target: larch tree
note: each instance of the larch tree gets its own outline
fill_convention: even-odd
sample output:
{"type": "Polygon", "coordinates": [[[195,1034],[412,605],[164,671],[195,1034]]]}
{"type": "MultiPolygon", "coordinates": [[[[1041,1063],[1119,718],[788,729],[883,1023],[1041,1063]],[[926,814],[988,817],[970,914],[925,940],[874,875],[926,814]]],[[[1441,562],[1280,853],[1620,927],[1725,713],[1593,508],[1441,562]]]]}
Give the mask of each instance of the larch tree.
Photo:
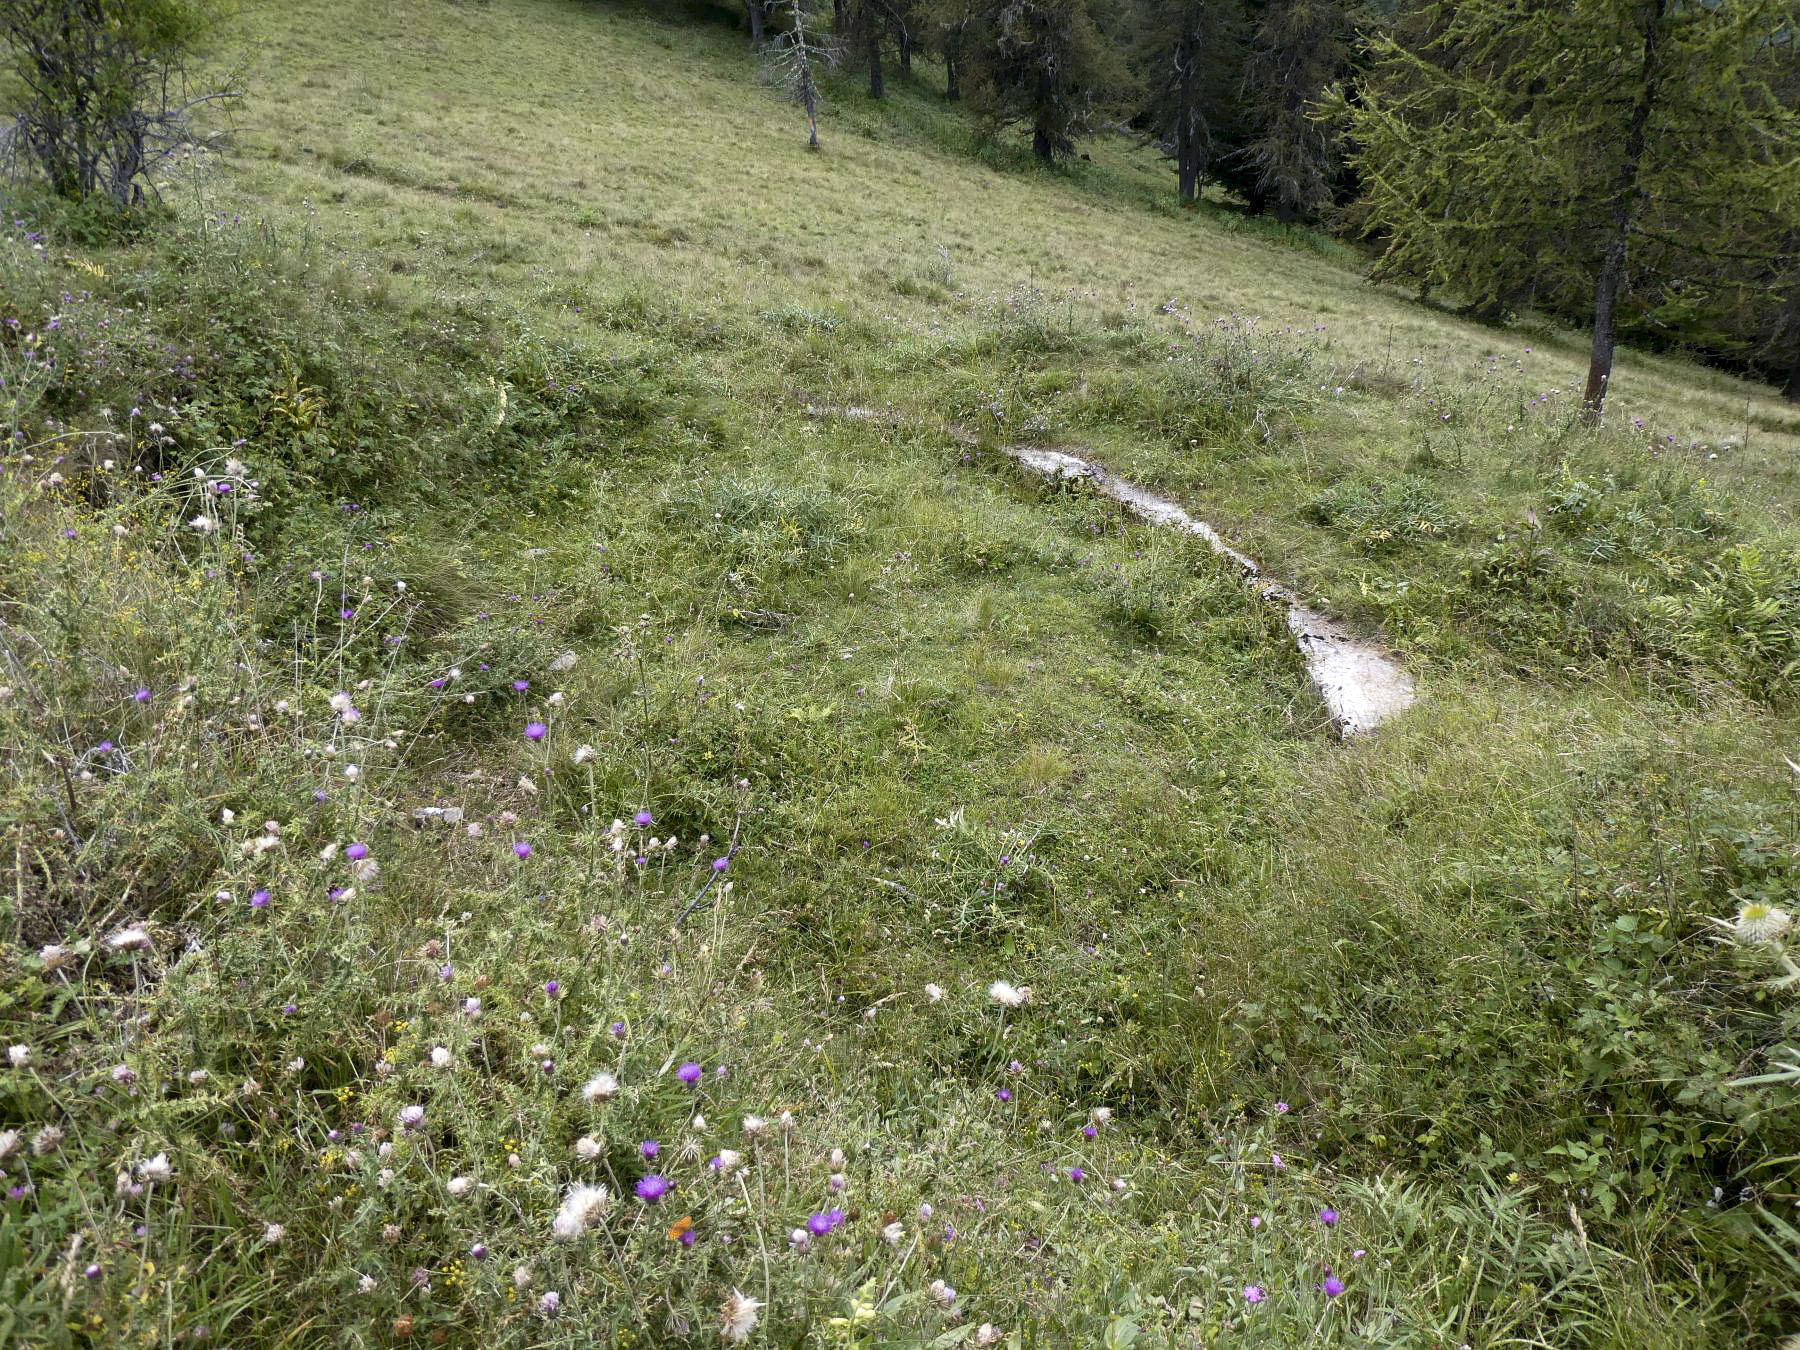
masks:
{"type": "Polygon", "coordinates": [[[768,49],[767,63],[770,77],[792,101],[803,109],[807,120],[810,150],[820,150],[817,116],[822,97],[818,82],[819,68],[830,63],[830,49],[820,42],[814,10],[815,0],[785,0],[790,23],[785,32],[778,35],[768,49]]]}
{"type": "Polygon", "coordinates": [[[1033,153],[1045,163],[1073,153],[1076,138],[1090,130],[1106,100],[1124,84],[1124,73],[1117,54],[1100,35],[1083,0],[1000,0],[991,5],[983,40],[970,57],[967,73],[970,102],[990,129],[1022,123],[1031,128],[1033,153]]]}
{"type": "Polygon", "coordinates": [[[1679,294],[1689,306],[1705,304],[1730,270],[1718,266],[1722,253],[1774,251],[1800,220],[1800,115],[1779,96],[1784,70],[1794,57],[1793,0],[1467,0],[1427,7],[1391,36],[1376,38],[1354,97],[1339,93],[1331,107],[1354,142],[1349,162],[1361,178],[1363,225],[1387,242],[1379,272],[1444,285],[1476,304],[1515,295],[1524,284],[1565,311],[1578,305],[1592,315],[1593,335],[1583,406],[1588,421],[1599,422],[1611,377],[1620,319],[1627,305],[1646,311],[1679,294]]]}

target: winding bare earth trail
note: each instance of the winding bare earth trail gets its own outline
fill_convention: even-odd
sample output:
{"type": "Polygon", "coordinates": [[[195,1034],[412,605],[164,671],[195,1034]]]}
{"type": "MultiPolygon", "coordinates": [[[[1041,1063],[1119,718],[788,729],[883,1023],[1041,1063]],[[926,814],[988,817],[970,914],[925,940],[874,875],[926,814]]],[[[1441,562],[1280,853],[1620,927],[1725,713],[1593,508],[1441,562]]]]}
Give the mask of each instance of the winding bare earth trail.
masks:
{"type": "Polygon", "coordinates": [[[1051,478],[1085,480],[1150,523],[1173,526],[1201,537],[1221,556],[1233,562],[1266,600],[1285,606],[1287,620],[1315,688],[1330,713],[1334,728],[1343,738],[1367,733],[1413,704],[1417,697],[1414,680],[1376,644],[1353,633],[1344,625],[1309,607],[1288,587],[1265,576],[1258,562],[1228,544],[1210,524],[1195,518],[1179,506],[1075,456],[1063,452],[1027,446],[1011,446],[1007,451],[1025,467],[1051,478]]]}

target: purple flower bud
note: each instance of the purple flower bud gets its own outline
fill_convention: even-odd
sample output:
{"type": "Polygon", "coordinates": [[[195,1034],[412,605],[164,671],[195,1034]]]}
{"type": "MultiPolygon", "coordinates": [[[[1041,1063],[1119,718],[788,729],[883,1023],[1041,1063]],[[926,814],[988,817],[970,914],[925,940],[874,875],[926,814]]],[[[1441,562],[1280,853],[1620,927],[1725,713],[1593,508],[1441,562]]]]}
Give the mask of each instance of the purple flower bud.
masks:
{"type": "Polygon", "coordinates": [[[265,889],[259,889],[253,893],[250,902],[252,908],[258,910],[266,909],[269,905],[271,900],[270,892],[265,889]]]}
{"type": "Polygon", "coordinates": [[[714,860],[712,864],[712,868],[715,873],[721,873],[726,870],[729,865],[729,859],[726,857],[719,857],[714,860]]]}

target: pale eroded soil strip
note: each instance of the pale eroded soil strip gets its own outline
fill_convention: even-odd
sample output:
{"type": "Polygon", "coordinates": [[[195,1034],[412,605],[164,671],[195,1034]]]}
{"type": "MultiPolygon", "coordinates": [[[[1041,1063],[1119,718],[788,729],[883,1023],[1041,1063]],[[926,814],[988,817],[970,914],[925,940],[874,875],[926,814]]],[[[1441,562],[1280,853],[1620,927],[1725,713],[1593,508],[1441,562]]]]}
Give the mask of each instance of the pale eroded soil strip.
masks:
{"type": "Polygon", "coordinates": [[[1344,737],[1367,732],[1411,705],[1417,699],[1413,679],[1375,644],[1353,634],[1347,627],[1304,604],[1289,587],[1266,578],[1257,562],[1229,545],[1212,526],[1189,515],[1184,509],[1073,455],[1037,447],[1012,446],[1008,452],[1024,466],[1054,479],[1084,479],[1149,522],[1173,526],[1203,538],[1216,553],[1232,561],[1267,600],[1282,604],[1312,682],[1329,711],[1336,731],[1344,737]]]}

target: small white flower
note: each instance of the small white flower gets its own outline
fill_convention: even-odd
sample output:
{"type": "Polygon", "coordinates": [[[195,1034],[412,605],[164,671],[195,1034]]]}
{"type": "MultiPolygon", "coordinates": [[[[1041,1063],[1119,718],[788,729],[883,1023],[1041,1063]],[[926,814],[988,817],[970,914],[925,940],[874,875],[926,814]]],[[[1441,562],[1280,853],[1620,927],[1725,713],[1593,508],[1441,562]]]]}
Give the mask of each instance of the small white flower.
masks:
{"type": "Polygon", "coordinates": [[[533,1278],[532,1268],[527,1264],[519,1264],[512,1273],[513,1282],[516,1288],[522,1290],[530,1286],[533,1278]]]}
{"type": "Polygon", "coordinates": [[[560,1241],[575,1241],[608,1212],[612,1202],[611,1192],[605,1186],[578,1184],[570,1187],[552,1225],[553,1236],[560,1241]]]}
{"type": "Polygon", "coordinates": [[[399,1112],[398,1121],[401,1127],[408,1130],[417,1129],[423,1124],[425,1116],[425,1109],[423,1105],[417,1104],[412,1104],[405,1107],[399,1112]]]}
{"type": "Polygon", "coordinates": [[[305,1067],[305,1059],[297,1057],[287,1062],[286,1068],[289,1073],[298,1073],[303,1071],[305,1067]]]}
{"type": "Polygon", "coordinates": [[[188,1083],[193,1086],[201,1086],[209,1080],[210,1074],[208,1070],[201,1068],[190,1072],[187,1077],[188,1083]]]}
{"type": "Polygon", "coordinates": [[[742,1117],[742,1128],[745,1135],[753,1141],[766,1138],[770,1131],[769,1121],[753,1114],[742,1117]]]}
{"type": "Polygon", "coordinates": [[[378,1172],[376,1180],[379,1186],[385,1189],[392,1183],[396,1174],[394,1170],[390,1168],[383,1168],[378,1172]]]}
{"type": "Polygon", "coordinates": [[[4,1162],[14,1156],[20,1149],[22,1145],[22,1138],[20,1132],[16,1129],[8,1129],[0,1132],[0,1162],[4,1162]]]}
{"type": "Polygon", "coordinates": [[[435,1046],[430,1053],[430,1061],[433,1067],[441,1069],[450,1067],[453,1061],[452,1052],[445,1046],[435,1046]]]}
{"type": "Polygon", "coordinates": [[[561,1303],[560,1292],[552,1290],[543,1294],[538,1301],[537,1307],[540,1314],[547,1318],[556,1316],[560,1309],[561,1303]]]}
{"type": "Polygon", "coordinates": [[[740,1343],[748,1339],[758,1322],[758,1313],[765,1304],[734,1289],[723,1302],[720,1309],[721,1323],[720,1335],[723,1340],[733,1343],[740,1343]]]}
{"type": "Polygon", "coordinates": [[[350,711],[355,707],[352,696],[347,691],[338,691],[330,696],[329,705],[333,711],[341,715],[350,711]]]}
{"type": "Polygon", "coordinates": [[[130,925],[108,938],[108,944],[114,951],[133,951],[146,950],[152,946],[152,940],[147,928],[142,925],[130,925]]]}
{"type": "Polygon", "coordinates": [[[805,1228],[797,1227],[790,1231],[789,1240],[794,1250],[802,1253],[808,1250],[810,1243],[810,1235],[805,1228]]]}
{"type": "Polygon", "coordinates": [[[905,1234],[903,1225],[896,1220],[884,1226],[882,1230],[882,1238],[892,1246],[898,1246],[903,1239],[905,1234]]]}
{"type": "Polygon", "coordinates": [[[933,1003],[941,1001],[945,996],[946,991],[940,986],[934,983],[927,983],[923,989],[929,1001],[933,1003]]]}
{"type": "Polygon", "coordinates": [[[476,996],[470,996],[465,999],[463,1006],[463,1011],[466,1016],[472,1019],[479,1018],[482,1014],[482,1000],[476,996]]]}
{"type": "Polygon", "coordinates": [[[594,1075],[582,1088],[582,1097],[592,1105],[608,1101],[617,1096],[620,1086],[617,1079],[611,1073],[601,1072],[594,1075]]]}
{"type": "Polygon", "coordinates": [[[272,1222],[265,1225],[263,1232],[263,1240],[270,1245],[279,1245],[285,1237],[286,1230],[284,1225],[272,1222]]]}
{"type": "Polygon", "coordinates": [[[1740,910],[1732,927],[1739,941],[1755,944],[1770,943],[1780,938],[1792,927],[1793,919],[1789,913],[1771,905],[1758,902],[1744,905],[1740,910]]]}
{"type": "Polygon", "coordinates": [[[451,1178],[447,1181],[445,1187],[447,1194],[454,1198],[460,1198],[466,1196],[474,1187],[475,1183],[472,1177],[460,1175],[451,1178]]]}
{"type": "Polygon", "coordinates": [[[46,973],[57,971],[72,963],[74,956],[68,949],[58,944],[49,944],[40,949],[39,956],[44,965],[46,973]]]}
{"type": "Polygon", "coordinates": [[[24,1044],[14,1044],[9,1047],[8,1055],[11,1065],[15,1068],[22,1068],[27,1066],[31,1057],[31,1046],[24,1044]]]}
{"type": "Polygon", "coordinates": [[[978,1329],[974,1338],[974,1344],[981,1347],[990,1346],[999,1342],[1002,1337],[1001,1331],[990,1323],[983,1323],[978,1329]]]}
{"type": "Polygon", "coordinates": [[[199,515],[191,519],[188,523],[191,528],[203,534],[208,534],[216,530],[216,522],[208,516],[199,515]]]}
{"type": "Polygon", "coordinates": [[[135,1171],[140,1180],[149,1183],[164,1183],[173,1180],[173,1169],[165,1153],[160,1152],[152,1157],[136,1163],[135,1171]]]}
{"type": "Polygon", "coordinates": [[[582,744],[571,755],[572,762],[577,765],[584,764],[594,759],[597,753],[594,747],[589,744],[582,744]]]}
{"type": "Polygon", "coordinates": [[[359,1292],[366,1295],[374,1292],[377,1287],[377,1282],[372,1276],[364,1274],[360,1279],[357,1287],[359,1292]]]}
{"type": "Polygon", "coordinates": [[[1002,1007],[1016,1009],[1029,1002],[1032,996],[1030,988],[1025,986],[1015,986],[1005,980],[996,980],[989,986],[988,993],[991,1000],[1002,1007]]]}

